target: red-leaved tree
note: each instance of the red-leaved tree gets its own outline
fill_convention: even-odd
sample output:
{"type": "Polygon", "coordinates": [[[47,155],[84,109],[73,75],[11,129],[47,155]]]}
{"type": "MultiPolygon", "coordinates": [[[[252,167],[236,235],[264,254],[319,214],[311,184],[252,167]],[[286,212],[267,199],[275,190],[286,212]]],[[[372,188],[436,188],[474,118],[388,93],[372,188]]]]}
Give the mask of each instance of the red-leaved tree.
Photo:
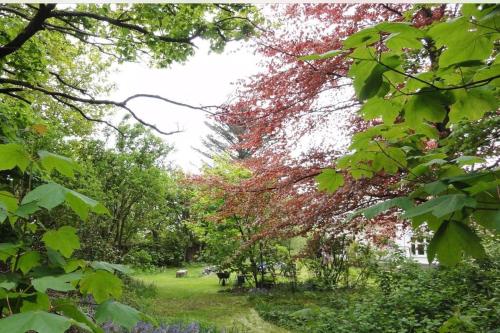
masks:
{"type": "Polygon", "coordinates": [[[360,224],[359,218],[346,223],[346,217],[349,212],[372,204],[382,199],[390,198],[405,193],[408,189],[392,186],[400,178],[380,172],[375,178],[355,180],[346,176],[344,186],[333,195],[318,191],[314,178],[325,168],[334,166],[336,158],[344,153],[351,135],[372,125],[357,117],[355,113],[360,104],[354,95],[351,81],[346,77],[350,62],[342,56],[332,57],[313,62],[297,59],[304,55],[322,54],[331,50],[342,48],[342,40],[364,27],[385,21],[402,21],[407,10],[412,10],[413,24],[417,26],[429,24],[445,15],[445,6],[414,8],[408,5],[358,4],[296,4],[292,5],[275,5],[265,9],[280,24],[276,29],[266,30],[255,40],[256,52],[263,56],[262,72],[240,83],[233,99],[217,117],[221,122],[246,128],[238,147],[253,151],[252,157],[239,162],[252,171],[252,177],[237,184],[228,184],[210,177],[203,181],[223,189],[225,204],[220,214],[221,218],[233,214],[251,214],[264,232],[255,237],[274,236],[292,236],[309,232],[363,231],[377,240],[393,234],[396,226],[396,216],[390,213],[360,224]]]}

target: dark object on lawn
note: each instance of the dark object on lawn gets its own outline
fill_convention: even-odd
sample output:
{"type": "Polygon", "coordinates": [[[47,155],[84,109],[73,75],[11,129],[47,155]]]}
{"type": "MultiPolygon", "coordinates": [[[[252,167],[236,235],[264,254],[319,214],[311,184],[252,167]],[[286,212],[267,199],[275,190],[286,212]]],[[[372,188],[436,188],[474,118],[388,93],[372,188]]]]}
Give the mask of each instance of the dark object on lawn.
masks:
{"type": "Polygon", "coordinates": [[[221,285],[224,286],[226,285],[226,280],[229,279],[230,275],[230,272],[225,271],[223,272],[217,272],[217,276],[219,279],[219,284],[223,284],[221,285]]]}
{"type": "Polygon", "coordinates": [[[237,281],[236,285],[239,286],[240,286],[244,285],[246,278],[246,276],[244,275],[238,275],[237,277],[237,281]]]}
{"type": "Polygon", "coordinates": [[[177,271],[176,272],[176,278],[185,277],[187,276],[188,271],[186,270],[179,270],[177,271]]]}

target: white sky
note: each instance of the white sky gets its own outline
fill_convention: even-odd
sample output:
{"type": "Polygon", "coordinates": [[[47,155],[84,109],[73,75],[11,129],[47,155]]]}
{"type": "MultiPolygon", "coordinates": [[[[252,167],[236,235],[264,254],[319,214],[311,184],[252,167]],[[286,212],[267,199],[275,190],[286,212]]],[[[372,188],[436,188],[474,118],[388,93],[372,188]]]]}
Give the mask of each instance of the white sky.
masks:
{"type": "MultiPolygon", "coordinates": [[[[243,46],[244,42],[235,42],[228,44],[223,54],[209,53],[208,43],[200,40],[197,44],[199,50],[184,64],[174,64],[168,69],[149,68],[146,63],[126,63],[118,67],[119,72],[111,76],[111,81],[115,82],[117,88],[112,97],[116,100],[121,100],[133,94],[142,93],[160,95],[169,99],[196,106],[205,105],[219,105],[225,102],[235,89],[233,83],[258,72],[259,56],[253,54],[252,50],[243,46]]],[[[161,136],[165,141],[175,146],[175,150],[167,159],[188,172],[196,172],[203,163],[203,157],[191,147],[201,147],[201,139],[211,131],[203,124],[208,115],[203,112],[177,106],[153,99],[142,98],[131,101],[129,105],[136,114],[142,119],[157,126],[161,130],[168,131],[180,128],[185,132],[168,136],[161,136]]],[[[122,116],[113,118],[113,122],[117,123],[122,116]]]]}

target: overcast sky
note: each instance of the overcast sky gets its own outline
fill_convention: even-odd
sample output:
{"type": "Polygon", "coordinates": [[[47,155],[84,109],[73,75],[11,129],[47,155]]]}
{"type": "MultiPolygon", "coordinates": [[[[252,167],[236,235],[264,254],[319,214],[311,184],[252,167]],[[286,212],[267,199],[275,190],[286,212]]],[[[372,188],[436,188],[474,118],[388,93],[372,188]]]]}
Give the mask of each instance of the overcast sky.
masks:
{"type": "MultiPolygon", "coordinates": [[[[258,66],[259,58],[249,48],[245,48],[242,43],[236,42],[229,44],[223,54],[209,53],[207,42],[199,41],[197,53],[184,64],[175,64],[167,69],[161,69],[149,68],[147,64],[137,63],[129,63],[118,66],[119,71],[110,79],[116,83],[117,89],[113,96],[117,101],[134,94],[141,93],[160,95],[169,99],[197,106],[204,105],[219,105],[225,102],[235,89],[234,82],[247,77],[258,72],[258,66]]],[[[177,106],[153,99],[142,98],[131,101],[130,105],[140,118],[155,125],[160,129],[165,131],[174,130],[180,127],[184,132],[168,136],[161,136],[165,141],[174,145],[176,150],[168,159],[188,172],[197,172],[203,162],[203,157],[191,147],[200,147],[202,138],[209,133],[209,129],[203,124],[208,118],[206,113],[177,106]]]]}

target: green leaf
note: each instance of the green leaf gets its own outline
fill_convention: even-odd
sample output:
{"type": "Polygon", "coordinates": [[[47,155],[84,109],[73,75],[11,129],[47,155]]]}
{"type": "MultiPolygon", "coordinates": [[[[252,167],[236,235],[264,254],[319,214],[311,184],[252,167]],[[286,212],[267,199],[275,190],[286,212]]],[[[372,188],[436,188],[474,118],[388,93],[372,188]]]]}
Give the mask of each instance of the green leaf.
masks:
{"type": "Polygon", "coordinates": [[[452,213],[465,207],[476,207],[476,202],[473,197],[469,197],[463,194],[448,194],[450,195],[445,195],[434,198],[422,204],[408,210],[407,210],[403,216],[405,218],[411,218],[428,213],[431,213],[435,216],[439,218],[451,213],[452,213]]]}
{"type": "Polygon", "coordinates": [[[47,256],[49,260],[50,263],[56,266],[63,267],[67,264],[63,256],[57,251],[50,248],[47,248],[47,256]]]}
{"type": "Polygon", "coordinates": [[[7,217],[18,208],[18,201],[16,197],[14,195],[7,191],[0,191],[0,223],[4,222],[7,217]]]}
{"type": "Polygon", "coordinates": [[[448,185],[445,183],[439,180],[431,183],[429,183],[424,185],[424,189],[428,194],[435,195],[439,194],[448,189],[448,185]]]}
{"type": "Polygon", "coordinates": [[[344,185],[344,179],[343,175],[338,173],[335,170],[327,168],[329,169],[325,169],[317,176],[315,178],[318,183],[318,189],[321,191],[325,191],[329,193],[333,193],[340,187],[344,185]]]}
{"type": "Polygon", "coordinates": [[[32,214],[36,212],[41,209],[40,208],[35,200],[31,202],[27,203],[20,206],[18,208],[14,213],[15,215],[26,219],[32,214]]]}
{"type": "Polygon", "coordinates": [[[31,269],[40,265],[40,261],[41,257],[39,253],[35,251],[29,251],[25,253],[19,258],[18,265],[19,269],[25,274],[31,270],[31,269]]]}
{"type": "Polygon", "coordinates": [[[380,39],[379,31],[374,28],[368,28],[360,31],[351,35],[343,42],[344,48],[354,48],[359,46],[372,44],[376,42],[380,39]]]}
{"type": "Polygon", "coordinates": [[[80,282],[80,291],[84,294],[92,294],[97,303],[101,303],[107,300],[112,297],[119,298],[122,292],[122,283],[120,279],[111,273],[107,271],[101,270],[97,270],[97,271],[85,274],[85,275],[80,282]]]}
{"type": "Polygon", "coordinates": [[[57,276],[46,276],[39,278],[33,279],[32,284],[36,291],[45,293],[49,289],[57,291],[69,291],[76,290],[72,282],[80,280],[82,278],[82,274],[79,272],[72,272],[74,273],[65,274],[57,276]]]}
{"type": "Polygon", "coordinates": [[[0,320],[0,332],[17,333],[25,333],[28,331],[34,331],[40,333],[63,333],[67,331],[74,322],[74,321],[66,317],[42,311],[30,311],[22,313],[15,314],[0,320]]]}
{"type": "Polygon", "coordinates": [[[455,103],[451,105],[449,116],[451,123],[457,123],[463,119],[473,121],[481,119],[486,112],[493,111],[498,108],[498,103],[496,98],[491,91],[483,89],[471,89],[467,91],[462,89],[454,93],[456,99],[455,103]]]}
{"type": "Polygon", "coordinates": [[[374,27],[374,28],[380,31],[390,33],[400,33],[404,34],[408,36],[411,36],[423,38],[424,37],[424,33],[420,30],[417,28],[413,27],[410,23],[392,22],[383,22],[378,24],[374,27]]]}
{"type": "Polygon", "coordinates": [[[0,288],[2,288],[6,290],[11,290],[15,288],[18,284],[19,279],[17,275],[13,273],[3,273],[0,277],[0,288]]]}
{"type": "Polygon", "coordinates": [[[365,218],[370,219],[392,208],[397,207],[401,208],[405,210],[410,209],[413,205],[412,200],[407,197],[399,197],[391,199],[385,201],[363,209],[357,211],[352,214],[348,219],[349,220],[358,215],[363,214],[365,218]]]}
{"type": "Polygon", "coordinates": [[[375,171],[386,170],[384,171],[390,174],[394,174],[402,167],[406,167],[407,163],[406,156],[405,152],[401,148],[393,147],[386,147],[382,149],[374,156],[372,165],[375,171]]]}
{"type": "Polygon", "coordinates": [[[346,52],[342,50],[333,50],[320,54],[313,54],[299,57],[298,60],[306,61],[321,60],[322,60],[334,57],[344,52],[346,52]]]}
{"type": "Polygon", "coordinates": [[[500,232],[500,210],[483,210],[479,208],[475,211],[472,215],[476,222],[482,226],[488,229],[493,230],[497,232],[500,232]]]}
{"type": "Polygon", "coordinates": [[[461,34],[462,38],[461,41],[451,44],[447,44],[448,48],[439,56],[439,66],[443,68],[453,65],[475,60],[479,60],[479,61],[487,59],[492,53],[494,45],[490,38],[480,34],[472,33],[461,34]],[[463,46],[467,44],[467,48],[463,46]]]}
{"type": "Polygon", "coordinates": [[[5,262],[8,258],[16,254],[19,247],[20,249],[21,245],[22,244],[4,243],[0,243],[0,261],[1,261],[5,262]]]}
{"type": "Polygon", "coordinates": [[[431,122],[442,122],[446,116],[446,112],[443,101],[440,95],[433,93],[424,93],[412,96],[405,107],[405,121],[408,126],[413,129],[417,128],[425,119],[431,122]]]}
{"type": "Polygon", "coordinates": [[[48,295],[47,295],[43,293],[37,292],[32,301],[28,298],[27,298],[23,300],[23,304],[20,310],[23,312],[34,311],[39,310],[44,311],[48,311],[50,307],[50,301],[48,295]]]}
{"type": "Polygon", "coordinates": [[[25,171],[30,162],[30,156],[26,152],[22,146],[18,144],[0,144],[0,170],[9,170],[14,168],[17,166],[21,171],[25,171]]]}
{"type": "Polygon", "coordinates": [[[459,18],[438,24],[434,26],[428,31],[428,35],[435,41],[437,49],[438,48],[445,45],[454,45],[460,42],[460,41],[467,32],[469,25],[467,17],[459,17],[459,18]]]}
{"type": "Polygon", "coordinates": [[[61,313],[65,316],[75,320],[76,321],[82,323],[90,328],[91,328],[92,332],[97,333],[104,333],[103,329],[96,325],[92,320],[92,319],[85,314],[74,304],[67,300],[56,300],[54,306],[55,310],[61,313]]]}
{"type": "Polygon", "coordinates": [[[475,258],[482,258],[485,256],[485,252],[480,242],[480,238],[476,235],[472,229],[463,223],[452,220],[444,222],[432,238],[428,248],[428,258],[429,262],[432,262],[436,256],[441,264],[450,266],[454,265],[460,261],[463,252],[475,258]]]}
{"type": "Polygon", "coordinates": [[[401,105],[399,105],[389,100],[382,99],[382,98],[375,97],[370,99],[365,103],[363,105],[360,110],[366,120],[369,120],[381,117],[386,125],[392,125],[402,109],[401,105]]]}
{"type": "Polygon", "coordinates": [[[66,188],[58,184],[54,183],[50,183],[39,186],[30,192],[22,199],[21,205],[27,204],[32,202],[36,202],[38,206],[45,208],[49,210],[61,204],[65,201],[66,192],[66,188]]]}
{"type": "Polygon", "coordinates": [[[55,183],[49,183],[40,186],[29,192],[23,199],[21,203],[24,205],[35,203],[39,206],[49,210],[61,204],[66,201],[73,211],[84,220],[87,218],[90,211],[100,214],[109,214],[109,211],[100,203],[82,194],[64,187],[55,183]]]}
{"type": "Polygon", "coordinates": [[[358,97],[362,101],[368,99],[377,95],[382,86],[383,80],[382,74],[388,69],[372,61],[364,61],[364,63],[375,63],[375,65],[371,64],[364,65],[360,67],[354,78],[354,85],[355,91],[358,97]],[[366,66],[366,72],[364,69],[366,66]]]}
{"type": "Polygon", "coordinates": [[[18,201],[16,197],[11,193],[7,191],[0,191],[0,207],[4,206],[6,210],[10,212],[15,212],[18,207],[18,201]]]}
{"type": "Polygon", "coordinates": [[[38,154],[40,158],[41,166],[49,172],[55,169],[56,170],[63,175],[73,178],[75,170],[79,170],[78,164],[69,158],[48,152],[44,150],[39,150],[38,154]]]}
{"type": "Polygon", "coordinates": [[[64,265],[62,265],[65,272],[68,273],[72,272],[79,268],[83,268],[86,267],[87,263],[85,260],[79,259],[74,259],[69,261],[64,265]]]}
{"type": "Polygon", "coordinates": [[[97,306],[95,317],[97,322],[101,324],[110,321],[129,330],[133,328],[141,319],[141,313],[137,310],[129,306],[110,300],[109,300],[97,306]]]}
{"type": "MultiPolygon", "coordinates": [[[[483,68],[477,71],[473,78],[474,83],[475,82],[479,81],[488,80],[496,76],[500,76],[500,64],[493,64],[493,65],[483,68]]],[[[495,78],[488,83],[493,86],[498,87],[500,86],[500,77],[495,78]]]]}
{"type": "Polygon", "coordinates": [[[466,191],[472,196],[473,196],[481,192],[487,191],[491,189],[498,188],[496,187],[500,185],[500,179],[496,179],[498,180],[490,181],[478,181],[473,185],[469,187],[464,189],[466,191]]]}
{"type": "Polygon", "coordinates": [[[90,211],[100,214],[109,214],[109,211],[100,203],[80,193],[68,189],[65,199],[68,204],[72,209],[81,219],[85,221],[88,217],[90,211]]]}
{"type": "Polygon", "coordinates": [[[460,166],[468,165],[472,165],[478,163],[485,163],[485,160],[482,158],[475,156],[461,156],[451,161],[456,163],[460,166]]]}
{"type": "Polygon", "coordinates": [[[396,33],[390,35],[386,40],[386,45],[389,49],[394,50],[400,50],[408,48],[411,49],[419,49],[422,47],[422,43],[419,38],[411,35],[400,33],[396,33]]]}
{"type": "Polygon", "coordinates": [[[435,76],[435,72],[423,72],[413,76],[415,77],[413,78],[408,78],[406,85],[403,90],[404,92],[409,93],[415,92],[420,89],[423,88],[429,87],[429,86],[426,82],[430,83],[432,84],[434,80],[435,76]],[[421,81],[417,80],[416,78],[420,79],[421,81]]]}
{"type": "Polygon", "coordinates": [[[43,235],[42,240],[46,246],[52,249],[59,251],[64,257],[69,258],[75,250],[80,248],[80,244],[78,236],[76,234],[76,229],[72,227],[68,226],[64,226],[56,230],[49,230],[43,235]]]}
{"type": "Polygon", "coordinates": [[[116,271],[118,271],[125,274],[130,274],[131,272],[130,268],[126,265],[119,264],[115,264],[102,261],[92,261],[90,264],[91,267],[97,270],[99,269],[108,271],[109,272],[113,273],[116,271]]]}

